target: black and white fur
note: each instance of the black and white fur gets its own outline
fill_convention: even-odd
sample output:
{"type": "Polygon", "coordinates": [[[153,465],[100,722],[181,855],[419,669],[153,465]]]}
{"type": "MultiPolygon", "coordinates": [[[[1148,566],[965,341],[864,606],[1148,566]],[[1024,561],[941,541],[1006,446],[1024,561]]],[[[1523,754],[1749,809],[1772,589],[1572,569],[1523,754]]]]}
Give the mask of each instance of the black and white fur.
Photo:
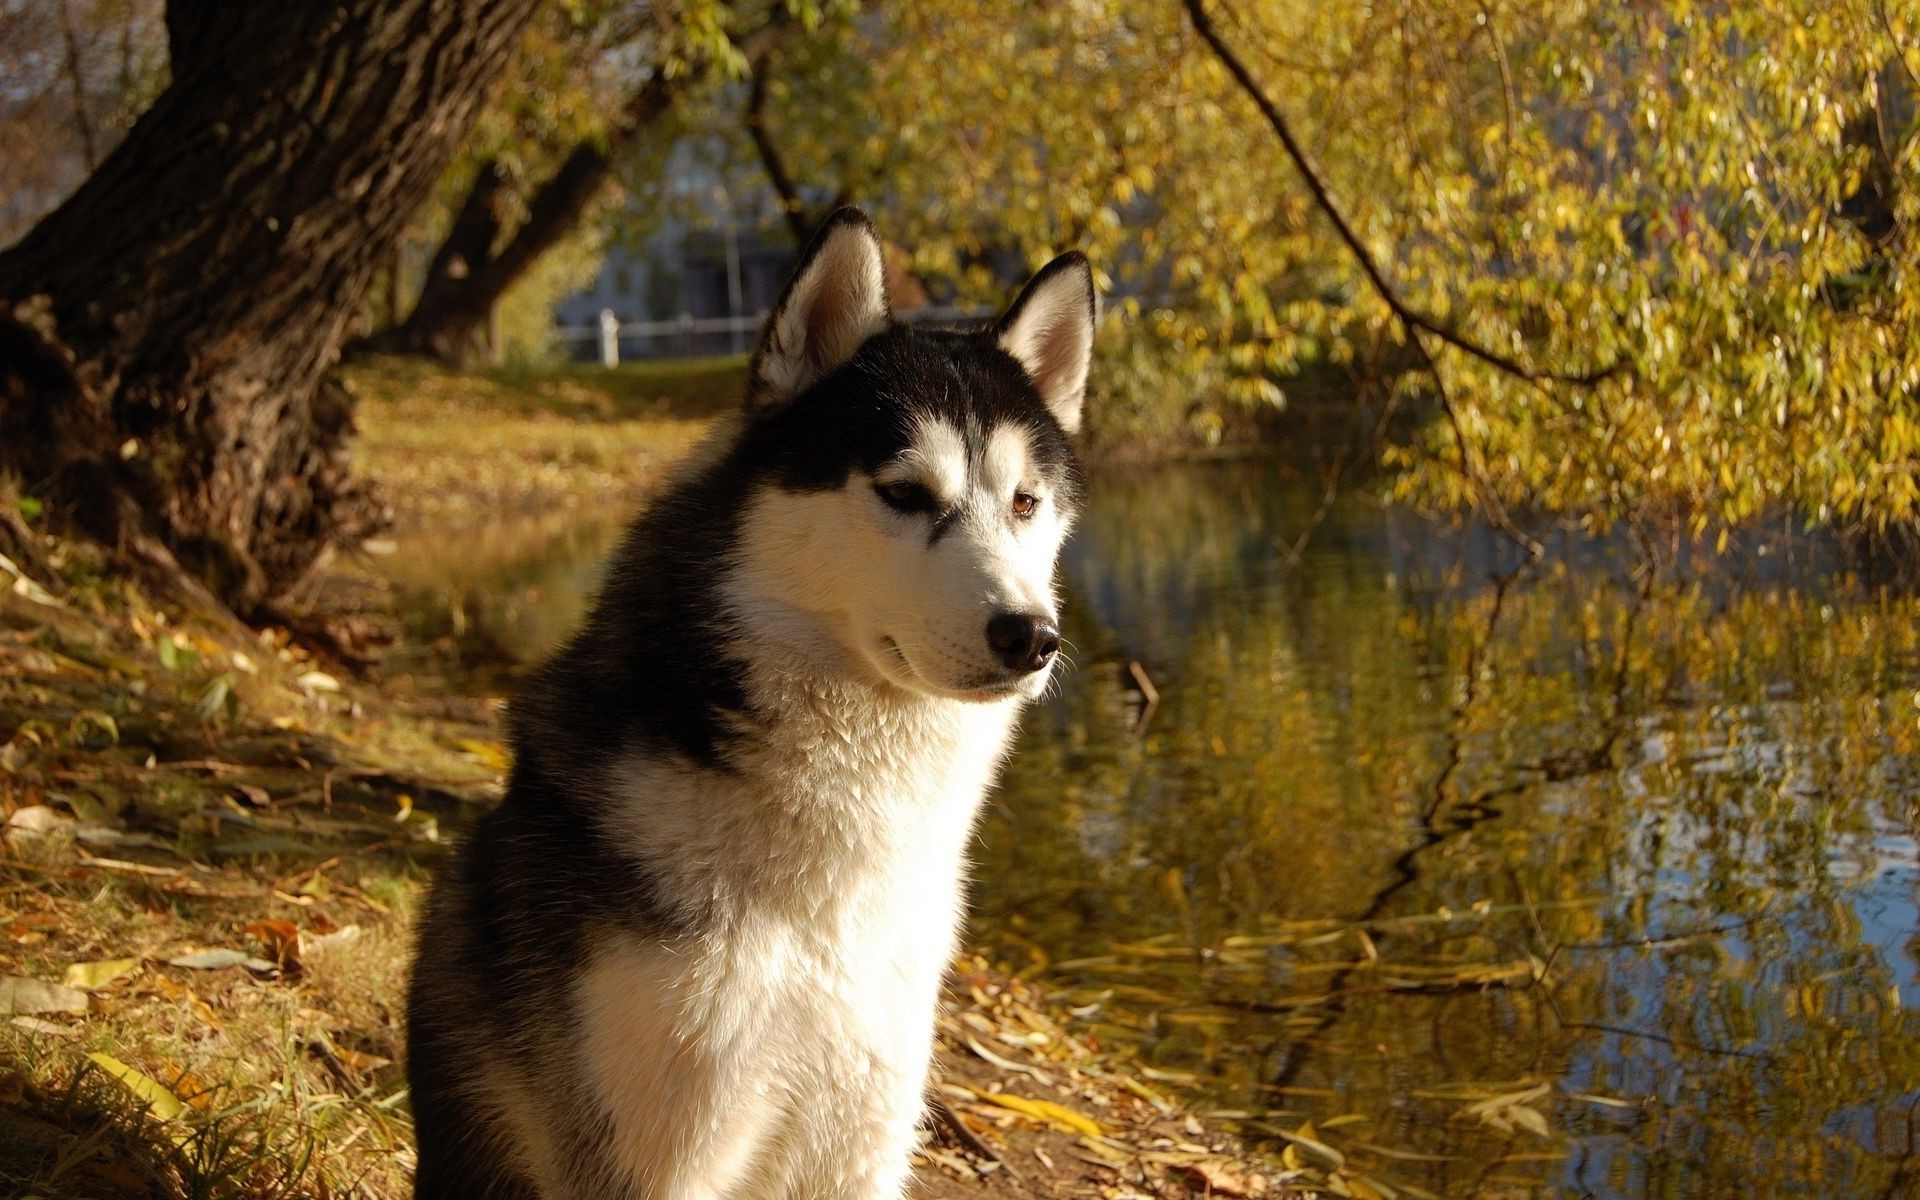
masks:
{"type": "Polygon", "coordinates": [[[516,762],[503,804],[479,823],[435,889],[422,930],[409,1010],[409,1073],[419,1138],[419,1198],[731,1200],[898,1196],[921,1115],[938,985],[952,953],[963,890],[963,846],[1023,703],[1043,691],[1057,653],[1054,563],[1081,499],[1081,475],[1068,438],[1080,425],[1097,303],[1087,261],[1072,253],[1043,268],[999,322],[972,330],[908,329],[889,316],[880,246],[865,216],[849,209],[833,217],[804,256],[754,356],[744,411],[704,447],[629,533],[583,630],[536,673],[511,709],[516,762]]]}

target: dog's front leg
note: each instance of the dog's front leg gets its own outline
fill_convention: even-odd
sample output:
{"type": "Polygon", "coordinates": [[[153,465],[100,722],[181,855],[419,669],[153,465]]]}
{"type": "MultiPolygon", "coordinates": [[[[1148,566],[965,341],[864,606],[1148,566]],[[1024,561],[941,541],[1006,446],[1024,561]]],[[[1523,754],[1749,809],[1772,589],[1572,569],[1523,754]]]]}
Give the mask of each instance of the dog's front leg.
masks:
{"type": "Polygon", "coordinates": [[[907,1188],[913,1151],[919,1143],[919,1125],[924,1103],[924,1071],[903,1071],[862,1054],[842,1061],[843,1073],[822,1084],[811,1100],[797,1108],[779,1140],[785,1152],[776,1179],[767,1179],[764,1190],[747,1189],[747,1195],[787,1196],[809,1200],[898,1200],[907,1188]]]}
{"type": "Polygon", "coordinates": [[[694,989],[685,972],[686,958],[654,946],[632,946],[602,953],[582,978],[578,994],[582,1078],[598,1118],[597,1146],[586,1148],[609,1182],[595,1195],[630,1197],[634,1200],[712,1200],[737,1194],[779,1121],[779,1108],[751,1066],[761,1051],[752,1031],[730,1027],[687,997],[694,989]]]}

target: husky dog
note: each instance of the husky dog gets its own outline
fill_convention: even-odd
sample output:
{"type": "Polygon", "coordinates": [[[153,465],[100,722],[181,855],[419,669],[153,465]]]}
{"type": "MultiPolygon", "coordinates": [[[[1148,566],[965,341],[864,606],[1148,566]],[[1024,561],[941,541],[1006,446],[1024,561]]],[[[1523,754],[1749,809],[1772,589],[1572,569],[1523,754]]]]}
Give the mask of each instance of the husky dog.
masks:
{"type": "Polygon", "coordinates": [[[863,213],[843,209],[805,252],[753,356],[743,412],[699,451],[626,537],[583,630],[534,674],[511,710],[516,761],[503,803],[479,823],[437,885],[421,933],[409,1009],[409,1075],[419,1141],[419,1198],[730,1200],[897,1197],[922,1111],[939,983],[955,946],[967,836],[1024,703],[1042,692],[1059,652],[1054,565],[1081,498],[1082,479],[1069,439],[1080,424],[1097,304],[1087,260],[1069,253],[1042,269],[1000,320],[979,329],[909,329],[890,318],[880,244],[863,213]]]}

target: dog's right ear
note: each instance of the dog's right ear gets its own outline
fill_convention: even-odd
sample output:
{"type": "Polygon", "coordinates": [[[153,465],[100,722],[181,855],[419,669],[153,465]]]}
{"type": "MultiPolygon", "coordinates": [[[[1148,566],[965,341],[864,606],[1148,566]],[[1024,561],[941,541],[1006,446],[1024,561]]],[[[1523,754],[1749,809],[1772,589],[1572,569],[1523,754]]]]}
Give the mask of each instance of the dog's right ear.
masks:
{"type": "Polygon", "coordinates": [[[1070,435],[1077,432],[1081,424],[1098,312],[1098,299],[1090,263],[1080,252],[1066,252],[1041,269],[994,327],[998,345],[1020,363],[1063,430],[1070,435]]]}
{"type": "Polygon", "coordinates": [[[783,405],[850,359],[864,341],[886,328],[890,319],[881,244],[866,214],[855,207],[837,210],[815,235],[771,315],[750,366],[747,405],[751,412],[783,405]]]}

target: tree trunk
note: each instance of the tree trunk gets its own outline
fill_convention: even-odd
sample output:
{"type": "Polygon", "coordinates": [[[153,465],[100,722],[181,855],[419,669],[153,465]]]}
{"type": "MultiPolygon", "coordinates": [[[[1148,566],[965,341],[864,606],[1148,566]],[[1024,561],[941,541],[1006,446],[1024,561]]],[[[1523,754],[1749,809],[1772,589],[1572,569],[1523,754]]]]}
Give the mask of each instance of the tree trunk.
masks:
{"type": "Polygon", "coordinates": [[[291,5],[176,0],[167,7],[173,82],[69,201],[0,257],[0,465],[79,527],[148,565],[177,563],[243,615],[299,581],[330,543],[373,528],[379,507],[347,477],[345,445],[352,428],[349,398],[325,380],[371,283],[466,130],[540,0],[349,0],[291,5]]]}
{"type": "Polygon", "coordinates": [[[488,318],[509,288],[543,255],[571,232],[611,175],[620,154],[669,112],[688,74],[671,79],[658,70],[635,92],[602,144],[582,143],[533,195],[524,221],[496,251],[499,229],[497,211],[504,179],[492,163],[483,167],[428,272],[419,300],[405,321],[361,343],[365,351],[430,357],[454,365],[465,365],[482,344],[488,318]]]}

